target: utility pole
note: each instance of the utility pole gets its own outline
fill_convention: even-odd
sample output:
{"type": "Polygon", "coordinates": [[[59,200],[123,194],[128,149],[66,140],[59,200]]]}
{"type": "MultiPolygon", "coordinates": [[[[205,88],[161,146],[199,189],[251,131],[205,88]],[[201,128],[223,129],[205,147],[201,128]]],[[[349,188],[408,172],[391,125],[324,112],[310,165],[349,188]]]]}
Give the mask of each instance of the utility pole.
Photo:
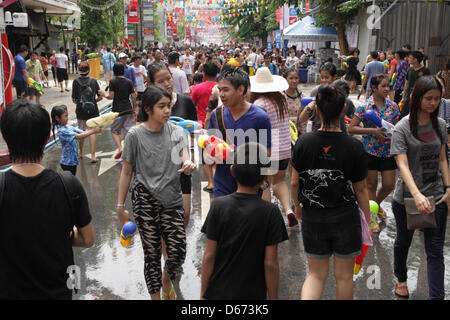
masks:
{"type": "Polygon", "coordinates": [[[127,7],[129,2],[127,1],[129,0],[123,0],[124,14],[124,44],[128,44],[128,12],[127,7]]]}

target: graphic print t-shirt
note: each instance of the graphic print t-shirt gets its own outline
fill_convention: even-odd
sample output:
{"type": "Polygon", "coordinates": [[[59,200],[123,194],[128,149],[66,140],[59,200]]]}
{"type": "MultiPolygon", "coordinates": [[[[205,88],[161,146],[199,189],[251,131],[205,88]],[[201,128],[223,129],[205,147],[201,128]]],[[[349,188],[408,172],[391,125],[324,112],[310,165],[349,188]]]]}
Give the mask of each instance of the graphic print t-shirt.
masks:
{"type": "MultiPolygon", "coordinates": [[[[447,144],[448,138],[446,132],[446,124],[443,119],[438,118],[443,140],[441,142],[433,127],[431,121],[423,126],[418,126],[418,136],[421,142],[413,136],[410,129],[409,117],[405,117],[395,126],[392,138],[391,155],[406,154],[408,159],[408,164],[415,183],[422,194],[426,196],[434,196],[435,200],[439,200],[444,194],[443,183],[439,165],[440,155],[442,144],[447,144]]],[[[394,192],[393,199],[402,205],[404,197],[412,197],[408,189],[401,176],[399,175],[394,192]]]]}
{"type": "Polygon", "coordinates": [[[347,214],[353,214],[353,210],[349,210],[349,208],[357,209],[356,197],[352,190],[351,184],[367,178],[367,160],[363,146],[356,138],[348,136],[341,132],[330,132],[316,131],[302,135],[295,145],[292,160],[292,165],[299,174],[299,202],[303,204],[303,220],[313,222],[325,222],[338,217],[344,218],[347,214]]]}

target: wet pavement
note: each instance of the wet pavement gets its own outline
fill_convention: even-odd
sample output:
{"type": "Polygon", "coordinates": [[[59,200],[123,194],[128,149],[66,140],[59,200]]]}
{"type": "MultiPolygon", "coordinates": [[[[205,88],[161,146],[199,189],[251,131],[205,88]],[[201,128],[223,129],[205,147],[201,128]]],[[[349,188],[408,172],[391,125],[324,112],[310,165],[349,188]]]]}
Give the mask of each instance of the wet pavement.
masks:
{"type": "MultiPolygon", "coordinates": [[[[97,164],[91,164],[87,153],[78,167],[77,177],[81,180],[87,193],[95,231],[95,245],[88,249],[74,248],[75,262],[82,270],[81,289],[73,298],[79,300],[101,299],[105,300],[118,299],[149,299],[143,271],[144,263],[143,253],[139,236],[135,235],[133,245],[129,248],[125,248],[120,245],[120,225],[115,212],[119,179],[121,167],[120,161],[114,160],[115,148],[109,129],[105,129],[97,138],[97,164]]],[[[361,271],[354,279],[354,299],[374,299],[391,300],[401,299],[395,296],[393,290],[396,280],[393,274],[393,247],[395,236],[395,222],[391,209],[390,196],[382,205],[387,215],[387,221],[380,234],[373,236],[374,246],[369,249],[361,271]]],[[[190,222],[187,228],[187,252],[182,274],[175,284],[179,299],[199,300],[201,282],[200,273],[202,257],[206,239],[200,230],[209,208],[210,195],[201,190],[206,184],[202,168],[193,174],[192,210],[190,222]]],[[[279,298],[285,300],[300,300],[301,289],[307,273],[307,263],[300,230],[300,225],[288,229],[289,239],[279,245],[280,282],[279,287],[279,298]]],[[[408,258],[408,285],[411,299],[428,299],[426,263],[423,241],[423,233],[416,231],[408,258]]],[[[44,163],[47,168],[60,170],[59,165],[61,150],[58,144],[46,152],[44,163]]],[[[448,235],[444,249],[446,269],[445,277],[446,299],[450,299],[450,238],[448,235]]],[[[325,287],[323,299],[335,299],[335,282],[332,273],[332,261],[330,267],[330,274],[325,287]]],[[[128,196],[125,207],[131,212],[130,196],[128,196]]],[[[89,151],[89,142],[86,141],[85,150],[89,151]]]]}

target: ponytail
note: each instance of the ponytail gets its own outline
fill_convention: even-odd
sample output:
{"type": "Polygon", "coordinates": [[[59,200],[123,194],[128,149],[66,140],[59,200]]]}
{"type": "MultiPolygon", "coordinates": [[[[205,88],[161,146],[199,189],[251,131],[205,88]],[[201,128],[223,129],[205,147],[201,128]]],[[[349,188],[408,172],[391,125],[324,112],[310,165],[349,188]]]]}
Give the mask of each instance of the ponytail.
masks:
{"type": "Polygon", "coordinates": [[[56,140],[55,132],[55,128],[58,123],[56,117],[61,117],[64,112],[67,112],[67,106],[63,105],[58,105],[54,107],[53,107],[51,111],[51,125],[53,137],[54,140],[56,140]]]}

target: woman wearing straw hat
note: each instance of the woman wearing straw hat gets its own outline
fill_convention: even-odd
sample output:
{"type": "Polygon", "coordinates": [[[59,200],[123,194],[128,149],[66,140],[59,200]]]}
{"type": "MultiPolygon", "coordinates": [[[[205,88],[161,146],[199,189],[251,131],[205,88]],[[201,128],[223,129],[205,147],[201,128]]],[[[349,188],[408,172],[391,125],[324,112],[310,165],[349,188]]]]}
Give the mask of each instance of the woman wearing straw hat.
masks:
{"type": "MultiPolygon", "coordinates": [[[[257,70],[255,76],[250,77],[251,93],[251,97],[250,102],[266,111],[269,115],[272,128],[272,150],[271,155],[272,169],[276,163],[278,170],[274,175],[269,176],[269,183],[273,186],[274,194],[280,201],[286,213],[288,223],[290,227],[297,225],[298,223],[290,204],[289,190],[285,180],[285,176],[291,154],[291,143],[288,108],[286,99],[282,92],[289,88],[288,82],[283,77],[271,74],[270,70],[266,67],[262,67],[257,70]]],[[[266,189],[263,198],[270,200],[269,189],[266,189]]]]}

